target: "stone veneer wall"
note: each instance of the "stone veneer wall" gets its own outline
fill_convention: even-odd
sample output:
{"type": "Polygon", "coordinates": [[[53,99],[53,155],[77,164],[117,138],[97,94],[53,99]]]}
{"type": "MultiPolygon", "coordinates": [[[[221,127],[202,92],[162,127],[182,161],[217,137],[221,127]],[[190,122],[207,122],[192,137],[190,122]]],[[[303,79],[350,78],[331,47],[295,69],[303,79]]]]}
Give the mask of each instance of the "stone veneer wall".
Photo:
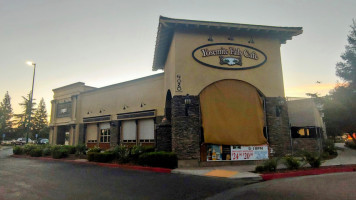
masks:
{"type": "Polygon", "coordinates": [[[119,137],[119,127],[120,129],[119,122],[117,121],[112,121],[110,126],[110,148],[113,147],[117,146],[119,141],[118,139],[119,137]]]}
{"type": "Polygon", "coordinates": [[[272,151],[270,153],[271,157],[278,157],[283,156],[287,154],[291,154],[291,145],[290,132],[288,112],[287,104],[286,102],[282,105],[278,105],[279,97],[266,97],[266,116],[267,120],[268,138],[269,145],[272,151]],[[277,116],[276,107],[280,106],[281,110],[279,117],[277,116]]]}
{"type": "Polygon", "coordinates": [[[85,132],[83,131],[85,131],[84,124],[79,124],[79,131],[78,144],[85,144],[85,140],[84,136],[85,132]]]}
{"type": "Polygon", "coordinates": [[[157,151],[168,151],[168,152],[172,151],[172,127],[170,122],[166,121],[167,122],[162,122],[162,123],[157,125],[156,134],[156,147],[157,151]]]}
{"type": "Polygon", "coordinates": [[[318,153],[320,152],[322,148],[321,147],[321,143],[319,139],[315,138],[292,138],[293,148],[293,153],[294,155],[297,154],[302,151],[314,152],[318,153]]]}
{"type": "Polygon", "coordinates": [[[172,151],[176,153],[179,160],[194,160],[198,161],[200,158],[200,140],[201,130],[200,113],[200,109],[199,96],[190,96],[191,102],[189,106],[188,112],[188,116],[185,115],[185,104],[184,102],[185,96],[180,95],[172,97],[172,151]]]}

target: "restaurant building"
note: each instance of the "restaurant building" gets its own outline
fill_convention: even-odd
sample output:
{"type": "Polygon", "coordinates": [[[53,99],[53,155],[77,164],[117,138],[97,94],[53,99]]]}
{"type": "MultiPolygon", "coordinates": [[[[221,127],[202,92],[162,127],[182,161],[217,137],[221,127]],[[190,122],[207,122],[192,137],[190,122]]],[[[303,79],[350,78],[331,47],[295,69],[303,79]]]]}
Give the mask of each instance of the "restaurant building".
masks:
{"type": "Polygon", "coordinates": [[[285,99],[280,49],[282,44],[303,32],[301,27],[281,27],[201,21],[175,19],[160,16],[152,70],[164,70],[162,73],[100,88],[89,87],[80,82],[54,89],[54,97],[52,104],[50,139],[51,144],[74,144],[84,143],[89,147],[97,146],[106,149],[119,145],[153,145],[158,150],[172,151],[178,154],[180,166],[188,166],[207,165],[211,163],[230,163],[243,160],[262,160],[270,157],[284,155],[291,152],[291,140],[287,105],[285,99]]]}

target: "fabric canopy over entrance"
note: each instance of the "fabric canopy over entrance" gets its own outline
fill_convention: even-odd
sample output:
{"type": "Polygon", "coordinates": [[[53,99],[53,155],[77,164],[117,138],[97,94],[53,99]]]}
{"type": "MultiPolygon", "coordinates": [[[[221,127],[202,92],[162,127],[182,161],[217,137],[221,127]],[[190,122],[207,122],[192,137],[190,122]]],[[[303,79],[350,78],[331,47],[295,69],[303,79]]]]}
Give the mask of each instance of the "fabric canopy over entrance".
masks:
{"type": "Polygon", "coordinates": [[[262,101],[258,92],[254,87],[244,82],[236,80],[223,80],[210,85],[201,92],[200,97],[202,120],[202,124],[204,131],[204,142],[206,143],[228,145],[257,145],[266,144],[267,141],[263,134],[264,119],[264,115],[262,101]]]}

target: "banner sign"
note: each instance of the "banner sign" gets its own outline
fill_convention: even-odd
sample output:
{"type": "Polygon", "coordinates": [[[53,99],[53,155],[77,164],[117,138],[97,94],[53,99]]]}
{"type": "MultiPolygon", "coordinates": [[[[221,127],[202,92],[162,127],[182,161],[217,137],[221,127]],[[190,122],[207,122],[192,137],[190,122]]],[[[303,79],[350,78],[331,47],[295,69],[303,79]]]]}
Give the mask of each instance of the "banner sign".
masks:
{"type": "Polygon", "coordinates": [[[228,43],[214,43],[212,44],[204,45],[197,48],[192,52],[192,57],[198,62],[203,65],[215,68],[229,70],[241,70],[250,69],[258,67],[262,65],[267,61],[267,57],[265,53],[258,49],[250,46],[240,44],[228,43]]]}
{"type": "Polygon", "coordinates": [[[231,160],[261,160],[268,159],[268,145],[262,145],[258,146],[231,146],[231,160]]]}

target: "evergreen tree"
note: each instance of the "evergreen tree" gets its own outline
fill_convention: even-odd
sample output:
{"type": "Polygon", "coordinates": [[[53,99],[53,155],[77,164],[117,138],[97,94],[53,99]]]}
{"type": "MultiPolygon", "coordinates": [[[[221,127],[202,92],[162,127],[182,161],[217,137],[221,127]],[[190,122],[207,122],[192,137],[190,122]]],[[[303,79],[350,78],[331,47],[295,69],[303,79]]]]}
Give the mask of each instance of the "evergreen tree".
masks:
{"type": "Polygon", "coordinates": [[[48,138],[49,134],[49,130],[47,117],[48,117],[45,103],[43,98],[42,98],[36,110],[35,114],[33,118],[33,134],[38,134],[38,138],[48,138]]]}
{"type": "MultiPolygon", "coordinates": [[[[34,107],[37,104],[33,101],[35,100],[34,98],[31,106],[30,103],[31,94],[30,92],[27,96],[27,98],[23,96],[22,95],[23,101],[23,102],[18,104],[23,108],[23,109],[22,113],[18,114],[14,114],[17,119],[16,125],[18,134],[24,136],[29,125],[30,128],[30,131],[32,131],[33,127],[33,114],[35,110],[34,107]],[[29,113],[31,113],[31,121],[29,124],[29,113]]],[[[29,136],[30,138],[30,135],[29,136]]]]}
{"type": "Polygon", "coordinates": [[[336,75],[338,76],[350,84],[351,87],[356,88],[356,21],[354,20],[353,19],[353,24],[351,25],[351,29],[350,33],[347,38],[349,44],[345,46],[345,51],[341,56],[341,57],[343,61],[342,62],[338,62],[336,66],[336,75]]]}
{"type": "Polygon", "coordinates": [[[7,135],[12,132],[12,122],[13,112],[11,104],[11,98],[8,92],[6,92],[6,93],[3,100],[0,104],[0,131],[1,135],[4,133],[8,134],[7,135]]]}
{"type": "Polygon", "coordinates": [[[349,133],[355,142],[356,144],[356,138],[353,138],[352,133],[356,132],[356,121],[353,119],[356,114],[356,68],[356,23],[354,19],[351,26],[351,30],[348,36],[348,45],[345,46],[345,52],[341,56],[343,61],[336,64],[336,75],[345,81],[345,83],[339,85],[325,98],[324,109],[324,118],[329,135],[339,135],[343,133],[349,133]]]}

